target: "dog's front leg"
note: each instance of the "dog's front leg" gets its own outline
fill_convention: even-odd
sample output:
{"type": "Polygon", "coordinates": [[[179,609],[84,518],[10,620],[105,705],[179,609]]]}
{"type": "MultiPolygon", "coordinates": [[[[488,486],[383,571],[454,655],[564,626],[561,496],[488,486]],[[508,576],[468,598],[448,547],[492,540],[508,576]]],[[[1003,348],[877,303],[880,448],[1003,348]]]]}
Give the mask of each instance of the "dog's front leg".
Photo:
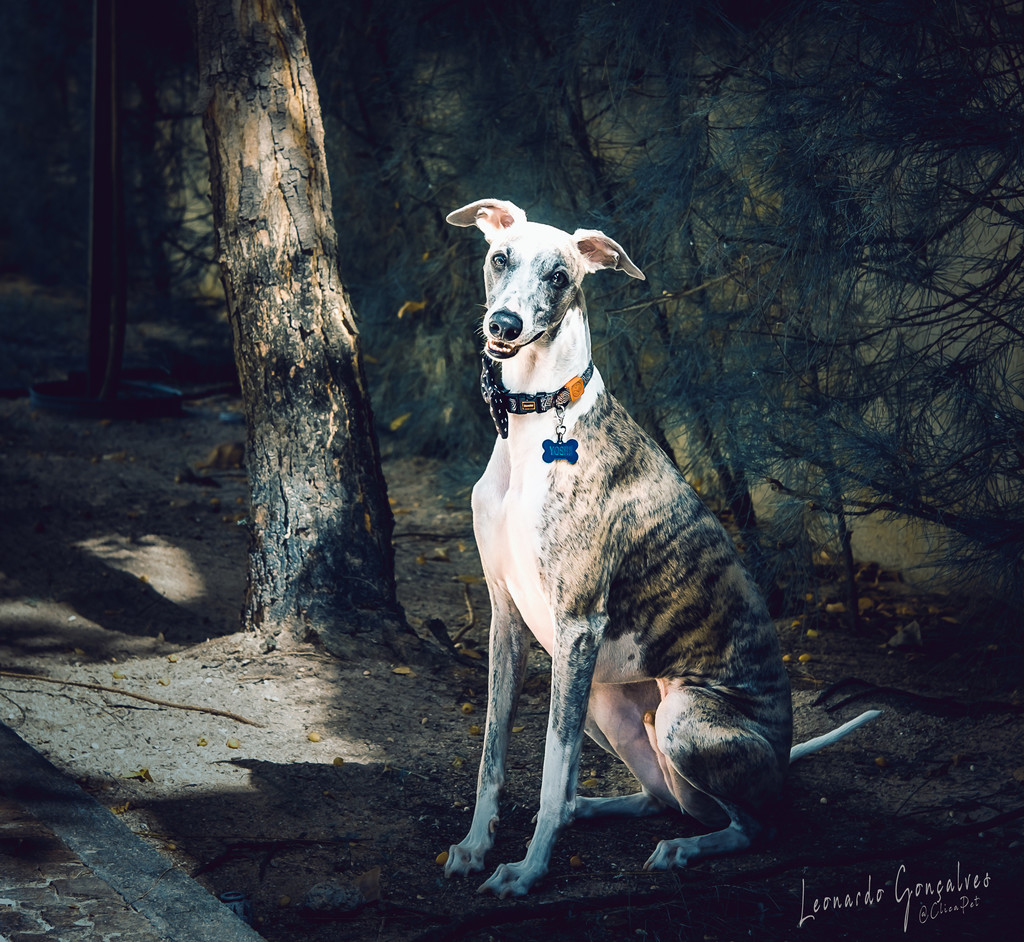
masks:
{"type": "Polygon", "coordinates": [[[490,588],[492,615],[489,646],[489,688],[483,748],[478,778],[476,802],[469,832],[462,842],[451,847],[445,869],[445,876],[462,875],[483,869],[484,857],[493,845],[495,832],[499,818],[499,796],[505,780],[506,753],[517,701],[522,684],[528,650],[528,630],[518,610],[507,593],[500,588],[490,588]]]}
{"type": "Polygon", "coordinates": [[[552,663],[552,683],[540,802],[534,834],[525,858],[517,863],[501,865],[480,888],[481,892],[490,891],[501,897],[525,895],[534,883],[547,872],[551,852],[560,829],[574,819],[579,760],[591,686],[604,624],[604,619],[581,620],[558,623],[552,663]]]}

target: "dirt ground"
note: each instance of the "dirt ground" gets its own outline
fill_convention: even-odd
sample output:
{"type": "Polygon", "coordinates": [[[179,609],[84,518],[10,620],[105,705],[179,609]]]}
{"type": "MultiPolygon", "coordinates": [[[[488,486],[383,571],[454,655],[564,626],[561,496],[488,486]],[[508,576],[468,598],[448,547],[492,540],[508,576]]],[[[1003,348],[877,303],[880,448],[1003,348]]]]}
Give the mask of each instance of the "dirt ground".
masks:
{"type": "MultiPolygon", "coordinates": [[[[186,417],[142,422],[77,419],[37,409],[24,397],[0,402],[0,700],[0,718],[214,893],[237,889],[251,897],[255,926],[268,940],[534,939],[540,931],[569,939],[1000,938],[1017,909],[1013,895],[1024,869],[1024,764],[1021,689],[1005,665],[1005,650],[954,599],[914,592],[897,575],[863,567],[860,588],[869,602],[860,633],[850,632],[827,580],[816,598],[778,623],[793,682],[798,740],[820,733],[872,706],[886,711],[878,722],[793,768],[772,840],[746,854],[699,863],[683,873],[645,873],[641,866],[659,839],[689,833],[677,817],[580,823],[561,836],[547,878],[526,901],[500,901],[474,893],[484,876],[446,881],[436,857],[465,835],[472,807],[486,696],[487,596],[472,537],[468,487],[439,463],[390,459],[385,468],[395,515],[399,595],[413,626],[437,617],[462,647],[463,663],[437,653],[433,666],[388,657],[346,664],[309,649],[265,654],[236,628],[245,580],[245,472],[228,461],[197,469],[218,446],[241,440],[236,401],[223,397],[189,401],[186,417]],[[361,895],[355,911],[316,911],[307,906],[310,890],[324,882],[361,895]],[[886,642],[914,621],[921,628],[921,647],[893,648],[886,642]],[[12,677],[12,672],[98,685],[102,690],[12,677]],[[862,679],[831,693],[823,705],[813,701],[833,684],[850,676],[862,679]],[[182,706],[163,706],[129,697],[130,692],[182,706]],[[229,710],[239,720],[183,707],[229,710]]],[[[549,676],[546,657],[536,649],[513,738],[509,780],[493,864],[522,857],[537,803],[549,676]]],[[[583,790],[591,795],[626,794],[634,789],[625,769],[588,742],[582,760],[583,790]]]]}

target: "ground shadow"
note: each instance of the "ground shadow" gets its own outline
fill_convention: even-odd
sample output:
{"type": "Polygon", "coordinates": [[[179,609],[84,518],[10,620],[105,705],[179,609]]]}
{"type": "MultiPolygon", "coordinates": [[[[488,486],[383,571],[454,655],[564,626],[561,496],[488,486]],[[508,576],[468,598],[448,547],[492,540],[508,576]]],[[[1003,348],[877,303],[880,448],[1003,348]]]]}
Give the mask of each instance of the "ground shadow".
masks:
{"type": "Polygon", "coordinates": [[[131,637],[162,637],[170,643],[187,644],[237,631],[243,591],[246,534],[234,522],[248,507],[244,479],[240,471],[206,477],[207,485],[190,483],[189,467],[206,456],[207,441],[239,432],[218,427],[215,421],[190,416],[149,425],[142,423],[113,424],[10,408],[0,422],[5,459],[0,466],[0,513],[5,536],[0,545],[0,629],[7,642],[30,654],[38,648],[38,637],[69,628],[69,648],[79,648],[82,656],[106,657],[104,643],[75,630],[90,625],[131,637]]]}
{"type": "MultiPolygon", "coordinates": [[[[474,892],[484,876],[446,881],[432,858],[435,847],[466,827],[466,815],[424,790],[410,774],[383,764],[277,764],[244,759],[251,781],[246,791],[196,791],[146,807],[196,859],[195,875],[216,890],[241,889],[253,899],[260,931],[272,939],[396,938],[405,940],[482,939],[531,940],[556,930],[566,939],[730,939],[755,935],[759,938],[906,939],[997,937],[1012,909],[1013,877],[976,836],[963,831],[951,840],[936,840],[886,814],[870,817],[871,797],[851,790],[834,793],[835,809],[823,810],[816,795],[822,784],[814,775],[799,776],[776,814],[777,833],[770,843],[738,857],[703,862],[682,873],[645,873],[639,863],[658,838],[687,829],[677,817],[665,815],[641,821],[588,821],[572,827],[560,840],[560,847],[586,847],[578,869],[557,852],[549,874],[528,900],[500,901],[474,892]],[[381,868],[381,900],[355,912],[312,913],[301,906],[305,893],[318,882],[346,884],[375,867],[381,868]],[[238,805],[246,807],[245,829],[224,828],[239,821],[238,805]],[[966,893],[965,882],[980,874],[982,884],[966,893]],[[835,834],[847,835],[837,847],[835,834]]],[[[532,829],[530,809],[512,800],[502,820],[492,862],[519,857],[532,829]]]]}

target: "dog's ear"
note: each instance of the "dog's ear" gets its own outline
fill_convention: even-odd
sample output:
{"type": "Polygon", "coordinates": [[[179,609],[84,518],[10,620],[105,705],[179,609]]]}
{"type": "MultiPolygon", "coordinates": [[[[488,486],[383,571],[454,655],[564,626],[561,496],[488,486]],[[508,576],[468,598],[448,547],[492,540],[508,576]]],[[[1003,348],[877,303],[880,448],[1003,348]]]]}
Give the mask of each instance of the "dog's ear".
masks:
{"type": "Polygon", "coordinates": [[[624,271],[630,277],[645,280],[645,275],[629,258],[620,245],[599,231],[593,230],[577,230],[573,235],[573,240],[581,254],[587,272],[591,273],[608,268],[624,271]]]}
{"type": "Polygon", "coordinates": [[[493,199],[486,199],[477,201],[452,212],[446,217],[446,221],[453,225],[464,227],[475,225],[480,228],[489,243],[504,230],[517,223],[526,221],[526,213],[514,204],[508,201],[493,199]]]}

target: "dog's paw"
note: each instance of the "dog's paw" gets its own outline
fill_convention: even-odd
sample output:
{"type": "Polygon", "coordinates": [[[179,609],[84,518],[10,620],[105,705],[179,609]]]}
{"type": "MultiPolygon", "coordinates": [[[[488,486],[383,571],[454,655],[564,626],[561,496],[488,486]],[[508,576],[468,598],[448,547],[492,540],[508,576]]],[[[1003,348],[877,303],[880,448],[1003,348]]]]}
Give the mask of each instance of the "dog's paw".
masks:
{"type": "Polygon", "coordinates": [[[474,846],[464,842],[450,847],[444,871],[445,878],[449,878],[454,875],[464,875],[482,870],[484,866],[484,857],[489,847],[474,846]]]}
{"type": "Polygon", "coordinates": [[[478,892],[482,893],[491,892],[500,898],[517,897],[525,896],[537,879],[543,876],[543,872],[538,872],[528,866],[525,860],[518,863],[500,865],[491,877],[479,887],[478,892]]]}
{"type": "Polygon", "coordinates": [[[685,838],[660,841],[644,866],[644,870],[665,870],[685,867],[692,856],[696,856],[692,840],[685,838]]]}

